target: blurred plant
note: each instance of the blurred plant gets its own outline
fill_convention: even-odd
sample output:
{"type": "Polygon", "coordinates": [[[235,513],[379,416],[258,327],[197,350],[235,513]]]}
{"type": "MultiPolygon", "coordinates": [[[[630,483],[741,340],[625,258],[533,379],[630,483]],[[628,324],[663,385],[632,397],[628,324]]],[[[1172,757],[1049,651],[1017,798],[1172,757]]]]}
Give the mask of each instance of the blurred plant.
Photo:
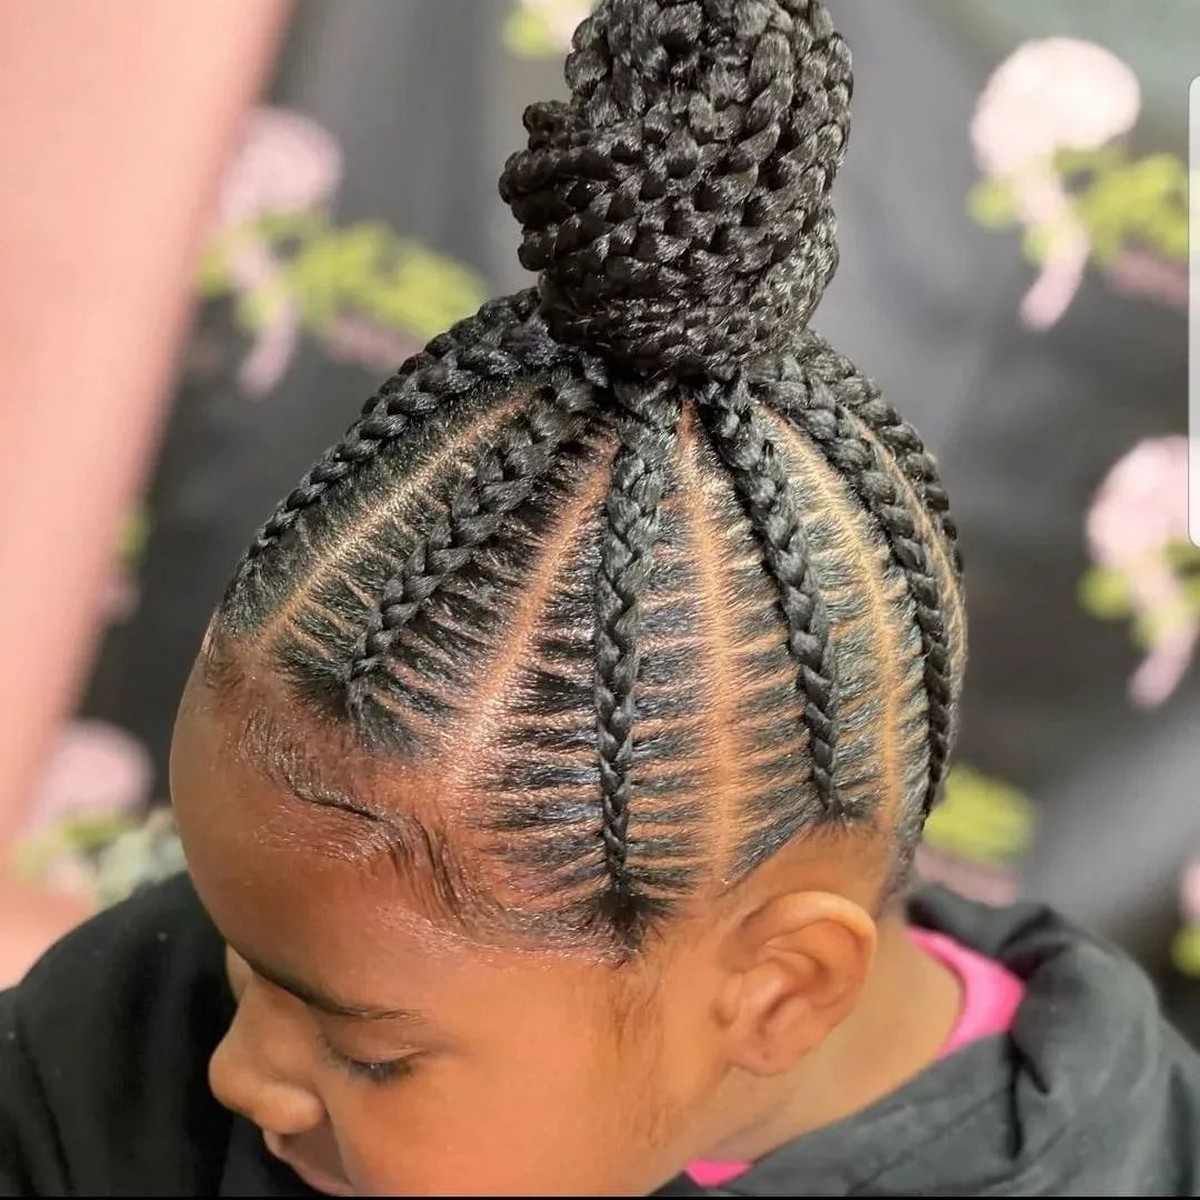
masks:
{"type": "Polygon", "coordinates": [[[97,720],[77,720],[65,726],[51,755],[33,800],[28,824],[16,843],[14,868],[20,873],[40,880],[58,890],[89,896],[94,894],[95,858],[111,843],[136,828],[149,793],[152,771],[149,755],[140,741],[116,726],[97,720]]]}
{"type": "Polygon", "coordinates": [[[1024,795],[1011,785],[990,777],[967,765],[958,765],[948,774],[943,801],[931,813],[925,828],[925,841],[941,851],[997,866],[1012,866],[1018,863],[1027,851],[1032,840],[1034,821],[1033,807],[1024,795]]]}
{"type": "Polygon", "coordinates": [[[336,141],[315,121],[286,109],[257,109],[225,179],[215,230],[200,265],[200,291],[206,298],[234,298],[235,320],[255,340],[239,371],[239,385],[250,395],[263,395],[279,382],[305,330],[317,337],[327,354],[374,368],[391,369],[432,336],[479,306],[486,292],[479,276],[464,266],[394,233],[383,221],[367,221],[337,227],[326,212],[342,179],[342,156],[336,141]]]}
{"type": "MultiPolygon", "coordinates": [[[[213,234],[218,243],[269,213],[321,210],[333,200],[342,178],[343,164],[339,143],[323,127],[303,114],[280,108],[262,107],[253,110],[244,125],[241,140],[222,178],[213,234]]],[[[296,350],[300,331],[299,313],[287,303],[278,305],[272,319],[253,330],[255,340],[239,371],[239,384],[248,394],[263,395],[278,382],[296,350]]],[[[219,292],[218,279],[223,280],[227,290],[244,296],[269,285],[276,275],[276,265],[268,247],[251,237],[236,240],[218,275],[209,255],[202,264],[202,278],[213,293],[219,292]]]]}
{"type": "Polygon", "coordinates": [[[97,847],[94,856],[94,888],[99,903],[103,906],[117,903],[139,889],[170,877],[186,869],[186,860],[169,809],[164,807],[152,811],[134,827],[121,831],[113,838],[97,847]]]}
{"type": "Polygon", "coordinates": [[[1147,653],[1130,682],[1131,700],[1142,708],[1160,705],[1178,686],[1194,655],[1200,635],[1200,549],[1187,541],[1187,437],[1180,435],[1141,441],[1114,466],[1100,486],[1087,517],[1087,538],[1094,565],[1081,580],[1080,595],[1084,608],[1099,619],[1131,619],[1134,640],[1147,653]]]}
{"type": "Polygon", "coordinates": [[[165,879],[185,869],[186,861],[168,809],[158,808],[141,818],[125,813],[92,813],[85,811],[69,814],[43,835],[24,844],[15,867],[24,877],[50,883],[60,888],[68,870],[72,878],[69,890],[93,901],[99,909],[119,902],[140,888],[165,879]]]}
{"type": "Polygon", "coordinates": [[[967,765],[958,765],[948,773],[943,800],[929,816],[917,860],[919,874],[927,880],[939,882],[986,903],[1010,903],[1020,891],[1020,866],[1032,842],[1035,823],[1033,805],[1020,791],[967,765]]]}
{"type": "Polygon", "coordinates": [[[149,514],[143,509],[137,509],[124,521],[118,533],[114,562],[103,593],[102,604],[104,617],[110,624],[128,619],[137,608],[139,593],[136,570],[141,561],[148,538],[150,526],[149,514]]]}
{"type": "Polygon", "coordinates": [[[1114,286],[1178,306],[1186,303],[1187,171],[1181,159],[1164,153],[1133,160],[1118,141],[1133,128],[1141,108],[1140,87],[1129,66],[1101,46],[1073,39],[1053,38],[1024,43],[994,71],[976,107],[971,132],[977,160],[985,177],[969,194],[968,209],[975,220],[989,228],[1024,227],[1024,253],[1041,270],[1020,304],[1021,319],[1030,327],[1044,329],[1057,322],[1072,301],[1089,260],[1101,268],[1114,286]]]}
{"type": "Polygon", "coordinates": [[[503,27],[504,45],[515,55],[525,58],[558,57],[569,44],[575,28],[591,10],[591,0],[516,0],[503,27]]]}
{"type": "Polygon", "coordinates": [[[1180,891],[1183,925],[1172,941],[1171,956],[1175,966],[1183,975],[1193,978],[1200,978],[1200,857],[1189,865],[1184,872],[1180,891]]]}
{"type": "Polygon", "coordinates": [[[364,222],[338,228],[320,213],[268,214],[224,234],[211,244],[202,264],[201,289],[208,298],[238,293],[236,312],[240,324],[252,333],[267,329],[285,308],[294,310],[303,326],[320,335],[337,331],[339,322],[356,315],[381,328],[402,331],[423,342],[479,306],[485,296],[482,282],[475,272],[410,240],[398,236],[383,222],[364,222]],[[252,288],[240,289],[232,266],[248,243],[270,250],[275,272],[252,288]]]}
{"type": "Polygon", "coordinates": [[[38,834],[22,840],[18,846],[14,866],[17,873],[26,878],[46,883],[58,890],[85,895],[93,890],[91,877],[94,858],[107,846],[125,834],[137,828],[137,817],[121,811],[91,812],[87,808],[68,813],[38,834]]]}
{"type": "MultiPolygon", "coordinates": [[[[140,742],[119,727],[98,720],[74,720],[64,726],[44,768],[25,828],[18,834],[12,866],[20,874],[41,880],[57,890],[93,898],[98,892],[92,878],[94,863],[107,847],[135,829],[140,822],[136,815],[147,799],[152,771],[149,756],[140,742]]],[[[127,619],[137,606],[138,596],[136,570],[146,546],[150,525],[145,509],[137,509],[127,517],[118,531],[112,565],[101,599],[103,620],[110,623],[127,619]]]]}

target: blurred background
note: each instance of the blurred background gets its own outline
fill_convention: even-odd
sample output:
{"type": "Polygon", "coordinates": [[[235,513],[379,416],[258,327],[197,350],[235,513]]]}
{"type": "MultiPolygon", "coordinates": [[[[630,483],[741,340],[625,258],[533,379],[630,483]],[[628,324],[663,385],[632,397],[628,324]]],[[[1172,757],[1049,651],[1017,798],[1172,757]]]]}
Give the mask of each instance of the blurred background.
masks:
{"type": "MultiPolygon", "coordinates": [[[[151,106],[162,144],[139,145],[130,124],[75,178],[89,185],[48,190],[84,249],[72,277],[94,280],[76,321],[27,248],[18,168],[0,188],[0,360],[8,372],[40,352],[53,387],[7,388],[1,401],[11,468],[32,494],[85,410],[111,452],[82,436],[49,525],[33,536],[43,510],[18,503],[0,529],[1,603],[32,615],[5,615],[0,661],[12,771],[0,772],[0,852],[13,903],[0,905],[0,985],[13,980],[52,937],[88,912],[181,865],[167,813],[167,757],[176,699],[228,573],[260,522],[405,356],[487,297],[527,285],[516,259],[517,226],[495,192],[502,161],[520,143],[523,105],[564,92],[561,58],[587,0],[311,0],[192,6],[210,25],[185,30],[190,5],[180,0],[146,37],[146,80],[178,91],[178,59],[198,60],[196,88],[151,106]],[[129,356],[161,364],[97,409],[113,347],[79,334],[98,311],[122,318],[129,259],[120,238],[146,239],[161,237],[144,270],[160,281],[155,320],[121,334],[129,356]],[[96,217],[103,194],[116,212],[141,188],[154,219],[131,231],[96,217]],[[95,218],[110,247],[87,242],[75,210],[95,218]],[[95,564],[64,587],[77,554],[95,564]],[[30,571],[21,532],[43,552],[30,571]],[[174,42],[177,61],[151,52],[174,42]],[[39,279],[47,302],[30,310],[39,279]]],[[[1169,1011],[1192,1037],[1200,1034],[1200,552],[1186,542],[1186,86],[1200,71],[1200,4],[1179,0],[827,0],[854,53],[856,88],[849,156],[835,191],[843,262],[813,324],[876,380],[937,453],[962,533],[972,649],[957,764],[921,855],[923,872],[982,899],[1043,898],[1133,952],[1159,981],[1169,1011]]],[[[86,69],[109,51],[87,33],[83,3],[41,5],[43,31],[32,30],[33,0],[9,0],[0,60],[25,53],[48,95],[46,112],[0,82],[0,140],[36,166],[89,111],[86,69]],[[70,94],[45,82],[55,27],[69,33],[86,67],[70,94]]],[[[126,50],[111,42],[117,89],[142,114],[126,50]]],[[[145,32],[150,6],[116,0],[105,16],[145,32]]]]}

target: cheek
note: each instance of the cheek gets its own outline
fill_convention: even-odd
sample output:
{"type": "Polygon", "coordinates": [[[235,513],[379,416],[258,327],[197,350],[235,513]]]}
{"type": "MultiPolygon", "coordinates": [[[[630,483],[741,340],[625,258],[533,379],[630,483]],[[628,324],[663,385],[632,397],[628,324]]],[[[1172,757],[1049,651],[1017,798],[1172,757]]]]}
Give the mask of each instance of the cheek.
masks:
{"type": "Polygon", "coordinates": [[[539,1038],[521,1022],[513,1038],[473,1056],[445,1057],[420,1063],[412,1077],[387,1088],[352,1086],[325,1098],[348,1177],[362,1190],[375,1194],[542,1195],[643,1193],[676,1171],[668,1148],[655,1135],[670,1101],[656,1092],[657,1076],[644,1060],[620,1054],[611,1039],[600,1040],[582,1028],[543,1027],[539,1038]]]}

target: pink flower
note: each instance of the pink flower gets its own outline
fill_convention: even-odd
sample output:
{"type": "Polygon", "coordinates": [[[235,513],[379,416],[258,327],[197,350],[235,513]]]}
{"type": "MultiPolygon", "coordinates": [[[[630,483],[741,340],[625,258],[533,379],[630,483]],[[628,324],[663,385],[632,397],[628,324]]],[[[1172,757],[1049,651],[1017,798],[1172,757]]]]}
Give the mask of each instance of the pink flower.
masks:
{"type": "MultiPolygon", "coordinates": [[[[343,158],[337,141],[316,122],[299,113],[280,108],[262,107],[252,112],[222,184],[216,216],[217,232],[238,228],[268,213],[292,213],[322,207],[333,199],[343,176],[343,158]]],[[[294,354],[300,334],[300,315],[294,303],[284,301],[277,306],[239,369],[239,384],[250,395],[264,395],[279,382],[294,354]]],[[[237,248],[231,267],[236,289],[244,293],[269,286],[278,270],[270,245],[262,241],[246,241],[237,248]]]]}
{"type": "Polygon", "coordinates": [[[237,148],[222,180],[215,221],[220,229],[235,228],[267,213],[304,211],[327,203],[335,196],[343,175],[343,160],[338,142],[316,122],[301,113],[275,107],[260,107],[250,113],[237,148]]]}
{"type": "Polygon", "coordinates": [[[1178,435],[1142,440],[1112,467],[1099,487],[1087,517],[1087,534],[1092,557],[1101,565],[1120,567],[1137,561],[1170,542],[1187,540],[1188,445],[1186,436],[1178,435]]]}
{"type": "Polygon", "coordinates": [[[1130,248],[1122,251],[1108,269],[1108,277],[1115,289],[1128,295],[1147,297],[1162,304],[1178,308],[1187,308],[1189,292],[1187,264],[1171,261],[1144,250],[1130,248]]]}
{"type": "Polygon", "coordinates": [[[1046,329],[1062,316],[1080,285],[1090,252],[1090,236],[1076,215],[1054,165],[1054,156],[1063,149],[1096,149],[1131,130],[1141,109],[1140,89],[1135,75],[1123,62],[1101,46],[1076,39],[1054,38],[1025,42],[995,70],[977,104],[970,131],[977,159],[984,174],[1004,180],[1013,190],[1022,224],[1050,235],[1049,247],[1038,277],[1021,302],[1021,318],[1031,328],[1046,329]]]}
{"type": "Polygon", "coordinates": [[[1184,871],[1181,883],[1181,902],[1184,918],[1189,923],[1200,923],[1200,861],[1194,861],[1184,871]]]}
{"type": "Polygon", "coordinates": [[[970,132],[980,166],[988,175],[1016,175],[1047,162],[1061,149],[1096,149],[1131,130],[1139,114],[1141,102],[1139,83],[1129,67],[1105,48],[1091,42],[1066,38],[1051,38],[1023,43],[994,71],[977,104],[970,132]]]}
{"type": "Polygon", "coordinates": [[[126,813],[136,811],[148,798],[152,774],[150,758],[142,743],[118,727],[101,721],[80,720],[68,724],[62,731],[48,762],[34,798],[29,833],[42,830],[69,814],[85,810],[101,813],[126,813]]]}
{"type": "Polygon", "coordinates": [[[1130,683],[1131,698],[1140,706],[1151,707],[1163,702],[1180,682],[1193,656],[1200,633],[1200,614],[1189,611],[1178,574],[1164,553],[1169,544],[1187,541],[1188,439],[1182,435],[1143,440],[1116,464],[1102,483],[1085,522],[1090,552],[1097,565],[1120,572],[1127,580],[1136,614],[1163,622],[1163,633],[1147,654],[1130,683]]]}
{"type": "Polygon", "coordinates": [[[393,371],[402,362],[419,349],[419,344],[411,336],[354,314],[340,314],[321,335],[322,344],[331,357],[342,361],[360,364],[379,370],[393,371]]]}

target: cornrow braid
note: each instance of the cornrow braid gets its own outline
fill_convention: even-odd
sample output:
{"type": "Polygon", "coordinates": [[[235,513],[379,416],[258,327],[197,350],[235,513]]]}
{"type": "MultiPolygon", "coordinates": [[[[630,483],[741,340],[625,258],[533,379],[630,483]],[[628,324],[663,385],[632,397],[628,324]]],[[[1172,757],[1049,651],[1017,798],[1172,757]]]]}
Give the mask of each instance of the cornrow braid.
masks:
{"type": "Polygon", "coordinates": [[[790,482],[772,438],[755,409],[744,375],[739,374],[730,387],[710,386],[703,395],[700,413],[716,450],[733,475],[737,490],[762,547],[764,563],[779,589],[780,606],[787,620],[789,649],[798,666],[797,689],[803,699],[803,719],[808,731],[813,780],[821,803],[831,813],[838,809],[835,775],[838,728],[837,666],[832,651],[828,614],[813,570],[803,525],[797,513],[790,482]]]}
{"type": "Polygon", "coordinates": [[[365,721],[374,675],[385,669],[401,633],[428,600],[497,536],[505,517],[527,501],[537,481],[550,468],[556,449],[583,429],[580,417],[592,404],[592,387],[580,379],[541,388],[528,405],[503,432],[499,443],[485,454],[474,475],[452,498],[447,509],[438,516],[427,537],[417,542],[396,573],[386,582],[355,648],[346,675],[346,707],[351,717],[365,721]]]}
{"type": "Polygon", "coordinates": [[[651,572],[668,459],[673,447],[681,409],[677,387],[668,380],[651,387],[617,383],[613,393],[619,407],[615,423],[619,440],[606,507],[606,520],[596,578],[595,665],[596,729],[602,813],[601,833],[609,885],[603,908],[621,937],[631,938],[648,912],[648,903],[637,899],[627,860],[627,838],[632,789],[633,735],[641,654],[642,604],[651,572]]]}
{"type": "Polygon", "coordinates": [[[929,779],[924,810],[930,809],[943,778],[952,735],[952,711],[956,699],[950,671],[950,647],[937,584],[914,520],[871,440],[860,437],[853,423],[824,382],[812,381],[807,390],[785,383],[761,385],[764,403],[781,411],[816,444],[849,485],[883,533],[892,555],[903,569],[922,639],[925,685],[928,697],[929,753],[929,779]]]}
{"type": "Polygon", "coordinates": [[[406,432],[414,418],[430,413],[453,397],[467,393],[483,382],[501,382],[549,362],[544,348],[538,356],[538,339],[529,337],[528,323],[536,310],[536,300],[530,291],[488,302],[481,309],[429,343],[425,350],[411,358],[364,407],[362,414],[342,440],[320,458],[277,508],[246,551],[242,565],[249,566],[293,528],[303,513],[406,432]]]}
{"type": "Polygon", "coordinates": [[[702,890],[724,891],[807,830],[873,828],[896,843],[889,870],[905,871],[952,746],[966,644],[955,530],[932,456],[871,383],[806,325],[838,261],[830,194],[849,134],[850,56],[819,0],[602,0],[577,32],[566,70],[571,97],[526,110],[527,143],[504,167],[500,191],[522,225],[521,262],[538,272],[537,287],[488,304],[407,361],[274,513],[246,553],[220,609],[212,686],[249,689],[277,682],[316,746],[405,765],[413,771],[369,771],[457,886],[428,891],[430,912],[491,932],[634,952],[648,931],[702,890]]]}
{"type": "Polygon", "coordinates": [[[822,383],[835,388],[840,402],[864,424],[894,456],[902,471],[923,501],[938,528],[949,542],[956,571],[961,575],[962,561],[957,526],[949,511],[948,497],[940,482],[935,462],[928,453],[919,434],[880,393],[877,387],[861,374],[849,358],[835,350],[815,333],[805,330],[795,364],[784,363],[789,375],[811,385],[822,383]]]}

